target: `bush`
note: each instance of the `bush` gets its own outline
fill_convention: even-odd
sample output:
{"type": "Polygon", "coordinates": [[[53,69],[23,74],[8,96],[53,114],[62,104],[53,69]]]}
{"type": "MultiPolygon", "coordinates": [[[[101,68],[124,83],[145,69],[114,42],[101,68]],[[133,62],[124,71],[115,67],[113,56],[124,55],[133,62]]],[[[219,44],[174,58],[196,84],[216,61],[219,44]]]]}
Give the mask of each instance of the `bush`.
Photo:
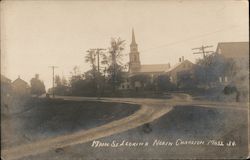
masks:
{"type": "Polygon", "coordinates": [[[223,92],[225,95],[229,95],[237,92],[237,88],[234,86],[232,86],[228,85],[224,87],[223,92]]]}

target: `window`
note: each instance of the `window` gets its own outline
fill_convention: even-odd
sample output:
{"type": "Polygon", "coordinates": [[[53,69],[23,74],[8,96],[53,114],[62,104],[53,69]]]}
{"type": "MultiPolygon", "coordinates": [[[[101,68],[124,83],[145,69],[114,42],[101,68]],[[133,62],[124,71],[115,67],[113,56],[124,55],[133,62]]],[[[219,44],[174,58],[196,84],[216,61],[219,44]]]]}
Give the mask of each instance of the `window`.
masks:
{"type": "Polygon", "coordinates": [[[224,82],[228,82],[228,79],[225,75],[224,80],[224,82]]]}
{"type": "Polygon", "coordinates": [[[170,81],[173,82],[173,78],[174,77],[170,76],[170,81]]]}
{"type": "Polygon", "coordinates": [[[222,77],[219,77],[219,82],[222,82],[222,77]]]}

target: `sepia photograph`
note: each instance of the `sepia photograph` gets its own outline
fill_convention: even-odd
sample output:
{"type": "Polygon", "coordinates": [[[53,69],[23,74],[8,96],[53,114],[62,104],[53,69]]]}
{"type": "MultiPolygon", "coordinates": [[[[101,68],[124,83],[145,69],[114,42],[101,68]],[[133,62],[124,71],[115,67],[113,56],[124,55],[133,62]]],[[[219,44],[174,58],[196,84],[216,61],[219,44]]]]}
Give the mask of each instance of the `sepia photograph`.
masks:
{"type": "Polygon", "coordinates": [[[0,4],[1,80],[1,159],[6,160],[131,160],[204,159],[245,159],[250,158],[249,99],[249,2],[245,0],[129,0],[50,0],[1,0],[0,4]]]}

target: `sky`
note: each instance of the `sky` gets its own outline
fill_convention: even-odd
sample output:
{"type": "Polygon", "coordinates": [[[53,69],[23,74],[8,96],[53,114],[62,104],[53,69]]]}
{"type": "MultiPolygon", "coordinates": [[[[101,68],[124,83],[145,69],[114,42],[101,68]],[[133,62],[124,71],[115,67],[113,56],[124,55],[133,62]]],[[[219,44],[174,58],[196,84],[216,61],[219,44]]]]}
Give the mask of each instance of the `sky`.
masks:
{"type": "Polygon", "coordinates": [[[55,74],[62,76],[69,77],[74,66],[79,66],[82,72],[89,70],[89,64],[85,63],[84,58],[88,49],[93,48],[106,48],[110,46],[110,41],[112,37],[124,39],[126,43],[124,62],[128,62],[129,45],[131,41],[132,28],[134,28],[136,40],[140,54],[141,64],[160,64],[169,63],[173,65],[177,62],[179,57],[183,56],[187,59],[194,62],[203,56],[193,54],[192,48],[200,47],[202,45],[214,45],[210,50],[215,51],[218,42],[228,42],[249,41],[248,14],[248,1],[237,1],[223,0],[219,1],[209,0],[202,1],[196,0],[182,1],[178,0],[162,1],[67,1],[28,1],[15,1],[1,1],[1,73],[12,80],[14,80],[19,76],[27,82],[37,73],[40,75],[40,79],[44,81],[47,89],[52,86],[52,70],[48,67],[54,65],[59,67],[55,69],[55,74]]]}

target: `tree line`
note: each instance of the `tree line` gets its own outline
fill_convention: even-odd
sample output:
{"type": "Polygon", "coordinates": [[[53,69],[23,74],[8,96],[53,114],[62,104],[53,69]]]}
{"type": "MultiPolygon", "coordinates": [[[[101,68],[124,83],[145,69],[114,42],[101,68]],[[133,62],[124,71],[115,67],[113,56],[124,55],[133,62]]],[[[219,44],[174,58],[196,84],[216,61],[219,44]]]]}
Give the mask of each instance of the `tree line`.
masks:
{"type": "Polygon", "coordinates": [[[93,96],[117,96],[121,92],[126,92],[130,91],[129,95],[133,95],[132,92],[150,92],[154,93],[172,91],[199,91],[214,88],[218,88],[223,85],[222,81],[227,79],[230,83],[229,85],[233,86],[236,88],[242,88],[240,85],[239,77],[245,81],[248,75],[238,72],[243,69],[238,65],[234,59],[226,58],[219,54],[215,53],[208,55],[204,58],[198,60],[194,66],[192,71],[184,71],[178,73],[178,78],[176,83],[171,82],[171,78],[168,74],[163,74],[152,78],[150,75],[144,74],[138,74],[128,78],[126,71],[129,65],[122,62],[124,55],[125,41],[120,38],[111,38],[110,45],[107,49],[89,49],[86,54],[84,62],[90,64],[90,69],[84,73],[79,72],[79,67],[74,67],[72,74],[68,81],[63,77],[56,76],[56,80],[55,93],[59,95],[93,96]],[[132,88],[125,91],[118,90],[122,83],[128,81],[132,88]],[[135,87],[135,81],[140,82],[141,86],[139,89],[135,87]]]}

